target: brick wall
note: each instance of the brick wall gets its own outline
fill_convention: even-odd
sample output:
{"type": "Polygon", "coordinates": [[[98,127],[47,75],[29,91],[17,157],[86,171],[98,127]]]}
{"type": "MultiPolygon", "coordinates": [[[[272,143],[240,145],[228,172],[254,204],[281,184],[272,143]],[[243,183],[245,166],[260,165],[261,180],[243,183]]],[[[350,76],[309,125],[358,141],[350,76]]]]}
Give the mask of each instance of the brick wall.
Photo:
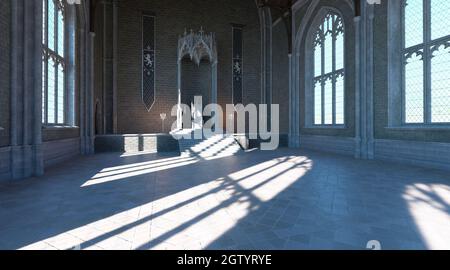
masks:
{"type": "Polygon", "coordinates": [[[44,128],[42,132],[42,138],[43,142],[54,141],[59,140],[63,140],[67,139],[76,138],[80,136],[80,132],[79,128],[60,128],[62,129],[56,128],[44,128]]]}
{"type": "Polygon", "coordinates": [[[190,60],[189,58],[185,58],[182,62],[182,76],[181,80],[182,84],[182,103],[190,105],[193,100],[193,96],[202,96],[203,105],[209,104],[211,100],[211,87],[212,79],[211,81],[212,74],[211,76],[212,69],[209,61],[202,61],[199,66],[190,60]]]}
{"type": "MultiPolygon", "coordinates": [[[[117,95],[118,115],[118,133],[155,133],[161,131],[160,113],[165,113],[169,116],[173,105],[177,104],[177,54],[178,36],[184,32],[185,28],[198,31],[202,25],[207,32],[216,32],[219,59],[218,70],[218,102],[223,105],[231,102],[232,64],[231,60],[232,48],[232,30],[231,23],[237,23],[246,25],[244,29],[244,103],[256,103],[260,101],[261,84],[260,77],[261,67],[260,62],[261,52],[259,16],[254,0],[219,0],[215,1],[197,0],[186,1],[170,0],[145,1],[131,0],[124,3],[119,4],[118,55],[118,91],[117,95]],[[141,15],[143,11],[152,12],[156,15],[156,103],[148,113],[141,100],[141,15]]],[[[175,119],[169,117],[166,121],[167,128],[175,119]]]]}
{"type": "Polygon", "coordinates": [[[280,124],[280,132],[285,134],[289,132],[289,69],[288,46],[288,39],[286,26],[284,21],[280,21],[273,27],[273,38],[272,61],[273,69],[272,67],[273,77],[273,104],[279,104],[280,124]]]}
{"type": "Polygon", "coordinates": [[[95,21],[94,30],[96,34],[95,37],[94,54],[95,58],[94,67],[94,114],[95,132],[96,134],[100,133],[103,129],[101,118],[99,115],[101,113],[103,100],[102,101],[103,83],[103,79],[101,75],[103,72],[103,59],[102,54],[103,40],[103,36],[102,32],[103,28],[103,10],[98,7],[95,10],[95,21]]]}
{"type": "Polygon", "coordinates": [[[10,121],[9,122],[10,106],[10,35],[10,13],[11,9],[10,4],[12,3],[8,0],[2,0],[0,3],[0,127],[4,128],[4,130],[0,130],[0,147],[10,145],[9,131],[10,121]]]}

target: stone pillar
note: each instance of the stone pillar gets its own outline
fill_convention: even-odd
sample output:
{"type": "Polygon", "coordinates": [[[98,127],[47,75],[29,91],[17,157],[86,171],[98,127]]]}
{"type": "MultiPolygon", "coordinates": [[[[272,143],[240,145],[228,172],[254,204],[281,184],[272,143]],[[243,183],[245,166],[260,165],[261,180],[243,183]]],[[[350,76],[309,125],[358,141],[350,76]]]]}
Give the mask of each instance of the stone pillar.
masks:
{"type": "Polygon", "coordinates": [[[363,71],[359,68],[361,63],[361,48],[360,44],[361,26],[361,16],[354,17],[355,37],[355,64],[357,68],[355,70],[355,158],[361,158],[362,150],[361,121],[361,73],[363,71]]]}
{"type": "Polygon", "coordinates": [[[374,77],[373,62],[373,55],[374,51],[373,46],[373,32],[374,6],[365,1],[361,1],[361,20],[357,19],[356,22],[359,29],[357,33],[357,43],[359,47],[359,56],[357,56],[357,69],[360,73],[356,77],[360,79],[357,89],[356,101],[357,115],[357,132],[356,140],[357,146],[355,156],[359,158],[368,159],[374,159],[374,122],[373,99],[373,81],[374,77]],[[360,148],[359,145],[359,139],[360,141],[360,148]]]}
{"type": "Polygon", "coordinates": [[[289,53],[289,99],[290,103],[289,110],[289,147],[296,148],[300,146],[299,139],[299,127],[300,123],[299,118],[299,98],[295,80],[300,75],[296,71],[296,67],[295,62],[298,57],[293,57],[293,55],[289,53]]]}
{"type": "Polygon", "coordinates": [[[374,31],[373,27],[374,15],[374,4],[369,5],[366,1],[366,6],[367,8],[366,12],[367,20],[367,31],[366,33],[367,37],[366,58],[367,56],[366,65],[366,69],[365,69],[367,73],[366,77],[367,105],[367,145],[367,159],[374,159],[374,107],[373,100],[374,78],[374,31]]]}
{"type": "MultiPolygon", "coordinates": [[[[79,70],[80,74],[79,78],[80,100],[80,121],[81,143],[81,153],[84,155],[89,155],[94,153],[94,111],[93,107],[94,93],[94,42],[95,34],[90,31],[90,17],[88,12],[84,17],[84,23],[81,23],[81,27],[79,30],[79,60],[80,68],[79,70]]],[[[86,5],[89,6],[87,1],[86,5]]]]}
{"type": "Polygon", "coordinates": [[[299,69],[300,57],[297,40],[297,31],[295,15],[295,10],[298,8],[292,6],[291,23],[292,23],[291,28],[292,35],[291,42],[291,53],[288,55],[289,59],[289,129],[288,144],[290,148],[296,148],[300,147],[300,92],[300,77],[299,69]]]}
{"type": "Polygon", "coordinates": [[[39,1],[32,1],[18,0],[12,1],[11,12],[12,17],[11,32],[11,126],[11,144],[12,148],[11,163],[12,178],[15,179],[43,175],[42,136],[42,19],[42,6],[39,1]]]}
{"type": "Polygon", "coordinates": [[[77,30],[77,35],[79,39],[78,57],[80,66],[79,69],[80,75],[78,76],[79,98],[79,108],[80,112],[79,117],[80,137],[80,151],[82,155],[87,155],[86,146],[86,124],[87,120],[86,109],[87,88],[86,67],[87,44],[86,33],[86,29],[83,27],[77,30]]]}
{"type": "Polygon", "coordinates": [[[21,166],[21,150],[20,146],[21,142],[19,136],[20,131],[19,127],[20,119],[19,102],[20,92],[23,86],[21,79],[22,64],[20,61],[21,51],[23,51],[22,42],[23,38],[21,34],[23,30],[23,1],[11,1],[11,74],[11,105],[10,103],[11,111],[11,126],[10,130],[11,144],[11,170],[12,178],[15,179],[20,178],[22,173],[21,166]]]}
{"type": "Polygon", "coordinates": [[[76,57],[78,56],[76,50],[77,24],[77,12],[75,6],[71,5],[65,9],[65,19],[66,23],[65,32],[65,40],[66,44],[65,49],[66,69],[65,74],[66,78],[65,82],[66,96],[66,102],[65,107],[67,108],[64,113],[65,113],[66,124],[70,126],[77,126],[76,119],[75,96],[76,96],[75,89],[77,89],[76,84],[75,86],[77,76],[76,57]]]}
{"type": "MultiPolygon", "coordinates": [[[[218,67],[218,63],[217,61],[213,63],[212,64],[211,68],[212,70],[212,78],[211,76],[212,84],[211,103],[214,104],[213,107],[214,112],[213,113],[214,123],[216,123],[215,130],[217,132],[223,132],[223,130],[220,130],[220,131],[217,129],[218,121],[222,121],[222,119],[219,119],[217,115],[217,111],[218,105],[217,106],[218,101],[217,96],[217,79],[218,67]]],[[[203,118],[201,121],[203,122],[203,118]]]]}
{"type": "Polygon", "coordinates": [[[118,126],[117,119],[117,76],[118,54],[118,0],[113,0],[113,68],[112,72],[113,78],[113,97],[112,95],[113,101],[112,108],[113,114],[112,112],[113,122],[113,133],[117,135],[118,126]]]}
{"type": "MultiPolygon", "coordinates": [[[[270,9],[271,8],[263,7],[259,9],[261,29],[261,68],[262,66],[261,79],[262,82],[261,87],[261,104],[272,104],[272,19],[270,9]]],[[[268,119],[270,119],[270,105],[268,108],[268,119]]]]}
{"type": "Polygon", "coordinates": [[[103,39],[102,49],[103,53],[102,56],[103,72],[102,76],[103,84],[102,94],[103,106],[103,134],[112,134],[114,131],[114,106],[115,102],[114,93],[115,89],[114,88],[114,9],[112,0],[103,0],[100,4],[103,14],[103,27],[102,31],[103,39]]]}
{"type": "Polygon", "coordinates": [[[86,118],[88,119],[86,124],[87,133],[86,131],[87,139],[87,144],[88,154],[94,154],[95,150],[94,146],[95,134],[95,120],[94,97],[94,90],[95,86],[94,84],[95,72],[94,74],[95,68],[95,57],[94,53],[95,49],[95,33],[90,32],[88,38],[88,51],[87,49],[88,54],[87,58],[89,62],[87,64],[87,82],[88,88],[87,86],[86,118]]]}
{"type": "Polygon", "coordinates": [[[33,86],[31,91],[34,93],[34,98],[32,108],[33,108],[32,115],[33,122],[32,129],[32,152],[33,164],[32,168],[35,176],[40,176],[44,174],[44,168],[42,144],[42,69],[42,40],[43,32],[42,28],[43,20],[43,16],[42,3],[34,1],[34,5],[28,7],[29,13],[31,16],[30,29],[34,44],[31,46],[34,50],[32,55],[33,61],[33,86]]]}
{"type": "Polygon", "coordinates": [[[181,64],[182,62],[181,57],[182,56],[178,55],[177,76],[177,82],[178,90],[177,95],[178,93],[177,102],[177,129],[180,130],[183,128],[183,112],[181,106],[181,101],[182,103],[181,96],[181,64]]]}

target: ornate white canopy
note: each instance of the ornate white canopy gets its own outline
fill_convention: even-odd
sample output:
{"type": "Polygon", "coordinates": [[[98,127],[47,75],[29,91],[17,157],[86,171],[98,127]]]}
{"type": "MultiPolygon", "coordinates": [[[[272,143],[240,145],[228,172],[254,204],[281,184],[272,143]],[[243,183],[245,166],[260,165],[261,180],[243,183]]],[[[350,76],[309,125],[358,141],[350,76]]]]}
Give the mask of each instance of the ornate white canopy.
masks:
{"type": "Polygon", "coordinates": [[[193,32],[192,29],[189,34],[185,31],[184,35],[179,37],[178,50],[178,61],[181,61],[187,54],[192,61],[199,65],[201,60],[207,57],[211,64],[217,64],[217,50],[215,38],[215,34],[213,33],[205,34],[202,27],[198,33],[193,32]]]}
{"type": "MultiPolygon", "coordinates": [[[[177,120],[177,129],[187,128],[183,126],[183,113],[181,101],[181,71],[182,59],[187,55],[195,64],[200,65],[201,60],[207,58],[211,64],[211,98],[210,102],[213,104],[217,104],[217,66],[218,60],[217,47],[214,33],[205,34],[202,27],[198,33],[194,33],[191,29],[190,34],[185,31],[184,35],[179,37],[178,46],[178,97],[177,120]]],[[[204,121],[200,118],[200,122],[204,121]]]]}

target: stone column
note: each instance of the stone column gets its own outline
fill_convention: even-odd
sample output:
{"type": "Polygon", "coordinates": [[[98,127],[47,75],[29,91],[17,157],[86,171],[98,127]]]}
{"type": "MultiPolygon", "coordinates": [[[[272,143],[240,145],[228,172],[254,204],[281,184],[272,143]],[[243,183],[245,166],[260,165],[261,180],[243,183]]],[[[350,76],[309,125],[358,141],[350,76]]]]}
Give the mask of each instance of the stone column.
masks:
{"type": "Polygon", "coordinates": [[[113,116],[113,134],[117,134],[118,127],[117,118],[118,120],[117,113],[117,82],[118,48],[118,0],[113,0],[113,68],[112,72],[113,78],[113,102],[112,107],[113,113],[112,118],[113,116]]]}
{"type": "Polygon", "coordinates": [[[88,40],[87,73],[86,77],[88,88],[87,86],[86,116],[87,120],[86,124],[87,133],[86,131],[87,137],[87,144],[88,154],[94,154],[95,150],[94,146],[95,134],[95,127],[94,92],[95,85],[94,84],[95,72],[94,74],[95,68],[95,57],[94,53],[95,49],[95,33],[90,32],[88,36],[88,40]]]}
{"type": "Polygon", "coordinates": [[[103,37],[103,53],[102,58],[103,68],[103,72],[102,76],[103,84],[102,98],[103,102],[103,134],[111,134],[114,130],[114,105],[115,101],[114,96],[114,47],[114,9],[112,0],[103,0],[100,4],[103,14],[103,29],[102,33],[103,37]]]}
{"type": "MultiPolygon", "coordinates": [[[[217,79],[218,67],[218,63],[217,61],[212,64],[212,78],[211,76],[212,84],[212,88],[211,103],[214,104],[213,110],[215,111],[213,113],[214,123],[216,123],[215,130],[217,132],[223,132],[223,130],[218,130],[217,127],[217,121],[222,121],[222,119],[219,119],[217,115],[217,111],[218,105],[217,106],[218,101],[217,96],[217,79]]],[[[202,123],[204,126],[203,119],[201,119],[202,123]]]]}
{"type": "Polygon", "coordinates": [[[374,159],[374,108],[373,99],[374,77],[374,31],[373,27],[374,15],[374,4],[369,5],[366,1],[367,13],[367,33],[366,31],[367,39],[367,48],[366,46],[367,53],[366,68],[367,76],[366,74],[367,108],[367,159],[374,159]]]}
{"type": "Polygon", "coordinates": [[[355,37],[355,67],[356,65],[355,74],[355,158],[362,158],[362,150],[361,121],[361,61],[361,48],[360,44],[361,26],[361,16],[354,17],[355,37]]]}
{"type": "Polygon", "coordinates": [[[35,176],[40,176],[44,174],[44,168],[42,144],[42,69],[42,40],[43,32],[42,28],[43,20],[43,8],[40,1],[33,1],[34,6],[29,6],[28,9],[32,18],[30,24],[30,34],[33,39],[33,44],[32,46],[34,50],[32,55],[33,59],[33,86],[31,91],[34,93],[34,98],[32,108],[33,108],[32,115],[33,123],[32,130],[33,128],[32,135],[32,169],[35,176]]]}
{"type": "MultiPolygon", "coordinates": [[[[90,31],[90,17],[88,12],[83,16],[84,20],[79,30],[79,55],[78,55],[80,67],[79,71],[80,73],[79,79],[80,95],[80,121],[81,143],[81,153],[84,155],[89,155],[94,153],[94,128],[93,124],[94,118],[93,110],[94,88],[93,84],[94,72],[94,40],[95,34],[90,31]]],[[[88,1],[85,5],[89,6],[88,1]]]]}
{"type": "Polygon", "coordinates": [[[87,48],[86,43],[86,33],[85,26],[77,30],[77,35],[79,40],[78,57],[80,65],[79,70],[80,73],[78,77],[79,97],[79,108],[80,112],[79,117],[80,137],[80,151],[82,155],[87,155],[86,146],[86,124],[87,120],[86,116],[86,103],[87,93],[86,86],[86,59],[87,51],[86,53],[87,48]]]}
{"type": "Polygon", "coordinates": [[[359,24],[359,32],[357,32],[357,40],[359,36],[359,58],[357,64],[357,68],[360,72],[359,77],[360,79],[359,88],[357,88],[357,98],[356,102],[357,114],[357,135],[356,139],[358,145],[360,137],[360,147],[355,155],[360,158],[367,159],[374,159],[374,125],[373,98],[373,80],[374,76],[373,63],[373,32],[374,6],[365,1],[361,1],[361,20],[359,24]]]}
{"type": "Polygon", "coordinates": [[[178,55],[177,76],[177,83],[178,89],[177,96],[178,94],[177,101],[178,99],[177,108],[177,129],[180,130],[183,128],[183,112],[181,106],[181,101],[182,103],[181,96],[181,66],[182,62],[181,57],[182,56],[178,55]]]}
{"type": "Polygon", "coordinates": [[[300,88],[299,67],[300,57],[297,44],[298,40],[297,31],[298,30],[295,21],[296,12],[297,8],[296,9],[295,4],[292,8],[291,21],[291,30],[292,34],[291,43],[291,53],[288,55],[289,59],[289,134],[288,143],[290,148],[296,148],[300,147],[300,99],[299,94],[300,88]]]}
{"type": "Polygon", "coordinates": [[[65,74],[66,78],[65,82],[66,96],[66,101],[65,108],[69,108],[64,111],[65,114],[66,124],[70,126],[76,126],[76,110],[75,106],[76,86],[77,73],[76,58],[78,55],[76,49],[77,27],[77,11],[74,5],[69,5],[65,10],[65,19],[66,23],[65,32],[65,40],[66,44],[65,49],[66,69],[65,74]]]}
{"type": "Polygon", "coordinates": [[[296,71],[296,66],[295,62],[298,57],[293,57],[293,55],[289,53],[289,105],[290,103],[289,110],[289,147],[294,148],[299,147],[299,124],[300,126],[299,117],[299,98],[295,80],[300,75],[296,71]]]}
{"type": "Polygon", "coordinates": [[[12,148],[11,163],[12,178],[15,179],[43,175],[42,136],[42,18],[42,6],[39,1],[32,1],[18,0],[12,1],[11,12],[12,17],[11,32],[11,143],[12,148]]]}
{"type": "MultiPolygon", "coordinates": [[[[261,87],[261,103],[270,105],[272,102],[272,19],[270,9],[271,8],[263,7],[259,9],[261,29],[261,68],[262,66],[261,79],[262,82],[261,87]]],[[[269,105],[268,114],[268,119],[270,119],[270,107],[269,105]]]]}

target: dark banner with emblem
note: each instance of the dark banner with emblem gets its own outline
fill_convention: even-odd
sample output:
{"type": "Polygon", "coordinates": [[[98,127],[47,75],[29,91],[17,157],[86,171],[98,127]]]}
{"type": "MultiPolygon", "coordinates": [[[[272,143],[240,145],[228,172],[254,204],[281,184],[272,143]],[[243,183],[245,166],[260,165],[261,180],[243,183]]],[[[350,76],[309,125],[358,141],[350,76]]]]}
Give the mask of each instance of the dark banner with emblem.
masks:
{"type": "Polygon", "coordinates": [[[149,111],[153,105],[155,101],[155,16],[143,14],[143,23],[142,32],[143,48],[143,60],[142,65],[143,65],[142,88],[142,96],[143,102],[147,110],[149,111]]]}
{"type": "Polygon", "coordinates": [[[233,83],[232,87],[233,91],[233,104],[239,104],[243,103],[243,25],[232,25],[233,45],[233,57],[232,61],[233,67],[233,83]]]}

